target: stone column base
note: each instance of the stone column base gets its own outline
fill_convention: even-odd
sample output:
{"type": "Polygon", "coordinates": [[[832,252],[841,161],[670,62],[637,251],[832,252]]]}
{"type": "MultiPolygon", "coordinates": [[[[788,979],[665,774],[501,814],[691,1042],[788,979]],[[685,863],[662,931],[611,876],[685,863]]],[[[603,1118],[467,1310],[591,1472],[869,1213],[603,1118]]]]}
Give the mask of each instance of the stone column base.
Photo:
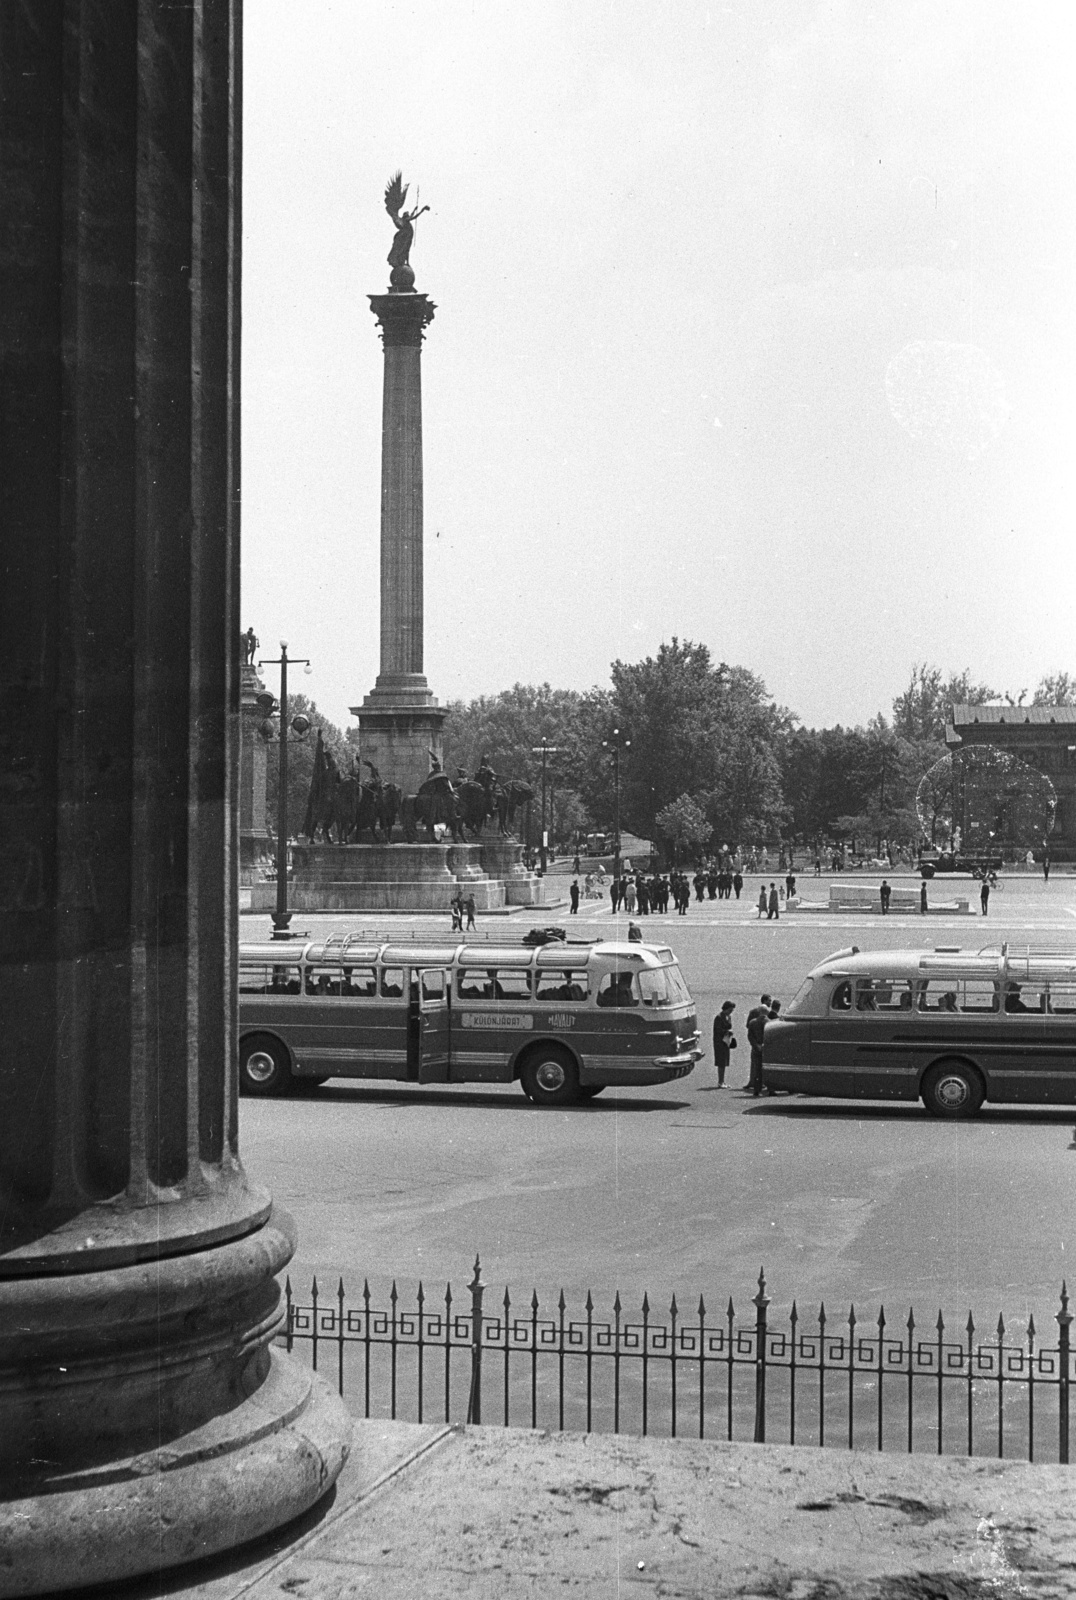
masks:
{"type": "Polygon", "coordinates": [[[345,1462],[352,1425],[343,1403],[324,1381],[274,1349],[267,1376],[256,1393],[232,1411],[159,1450],[107,1463],[98,1470],[73,1474],[52,1492],[0,1502],[0,1597],[31,1596],[113,1582],[195,1561],[250,1541],[299,1516],[327,1493],[345,1462]]]}
{"type": "Polygon", "coordinates": [[[274,1276],[292,1255],[295,1231],[287,1214],[275,1209],[262,1229],[221,1246],[97,1272],[69,1273],[0,1281],[0,1597],[26,1596],[110,1582],[175,1566],[246,1542],[302,1514],[330,1488],[347,1457],[352,1423],[341,1401],[309,1371],[270,1346],[282,1323],[281,1294],[274,1276]]]}

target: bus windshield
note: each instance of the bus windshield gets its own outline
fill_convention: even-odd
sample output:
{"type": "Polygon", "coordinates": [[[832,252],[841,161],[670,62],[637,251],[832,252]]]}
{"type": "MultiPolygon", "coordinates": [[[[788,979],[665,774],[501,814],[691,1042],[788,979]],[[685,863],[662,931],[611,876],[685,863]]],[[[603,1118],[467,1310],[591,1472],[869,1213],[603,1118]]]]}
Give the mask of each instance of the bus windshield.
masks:
{"type": "Polygon", "coordinates": [[[643,969],[638,974],[639,990],[643,1005],[659,1006],[676,1005],[690,1002],[690,995],[679,969],[675,964],[657,969],[643,969]]]}

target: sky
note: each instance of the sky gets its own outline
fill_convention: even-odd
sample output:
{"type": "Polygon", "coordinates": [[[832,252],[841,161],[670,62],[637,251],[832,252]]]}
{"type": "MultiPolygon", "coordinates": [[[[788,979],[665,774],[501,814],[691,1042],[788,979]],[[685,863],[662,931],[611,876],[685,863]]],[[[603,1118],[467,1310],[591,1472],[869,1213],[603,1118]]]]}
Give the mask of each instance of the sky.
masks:
{"type": "Polygon", "coordinates": [[[424,344],[425,672],[439,700],[495,693],[518,681],[581,689],[607,684],[612,660],[638,661],[674,635],[707,644],[714,659],[749,667],[808,726],[861,723],[890,706],[923,659],[1016,693],[1058,669],[1075,671],[1073,473],[1076,408],[1073,38],[1067,7],[1042,0],[823,0],[534,0],[329,3],[256,0],[245,11],[244,142],[242,627],[254,626],[264,654],[312,658],[300,687],[342,728],[378,675],[381,344],[366,295],[385,292],[393,227],[383,207],[384,184],[399,167],[423,206],[410,261],[437,310],[424,344]]]}

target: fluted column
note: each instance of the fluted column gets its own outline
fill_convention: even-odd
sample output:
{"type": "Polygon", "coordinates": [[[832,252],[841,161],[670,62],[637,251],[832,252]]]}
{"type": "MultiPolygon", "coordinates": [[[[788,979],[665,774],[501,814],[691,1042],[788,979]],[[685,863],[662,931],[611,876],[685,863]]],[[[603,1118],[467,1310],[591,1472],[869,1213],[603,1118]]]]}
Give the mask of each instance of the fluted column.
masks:
{"type": "Polygon", "coordinates": [[[436,310],[425,294],[395,290],[368,298],[381,331],[384,348],[381,480],[380,556],[380,670],[373,691],[351,712],[359,718],[361,754],[407,793],[415,792],[430,772],[429,751],[440,757],[445,713],[428,688],[423,666],[424,597],[423,584],[423,460],[421,386],[421,351],[425,331],[436,310]]]}
{"type": "MultiPolygon", "coordinates": [[[[42,0],[0,7],[0,170],[4,192],[0,309],[0,993],[0,1547],[17,1554],[8,1594],[112,1578],[248,1538],[252,1529],[219,1527],[221,1474],[195,1467],[208,1442],[232,1468],[255,1431],[279,1433],[279,1462],[299,1460],[286,1416],[314,1419],[322,1402],[304,1378],[283,1370],[268,1346],[280,1319],[275,1275],[294,1248],[290,1227],[238,1158],[236,1056],[239,380],[239,0],[42,0]],[[147,1488],[166,1467],[174,1506],[164,1529],[147,1488]],[[58,1490],[76,1468],[82,1488],[58,1490]]],[[[343,1456],[323,1426],[325,1482],[259,1487],[263,1526],[286,1519],[323,1492],[343,1456]]]]}

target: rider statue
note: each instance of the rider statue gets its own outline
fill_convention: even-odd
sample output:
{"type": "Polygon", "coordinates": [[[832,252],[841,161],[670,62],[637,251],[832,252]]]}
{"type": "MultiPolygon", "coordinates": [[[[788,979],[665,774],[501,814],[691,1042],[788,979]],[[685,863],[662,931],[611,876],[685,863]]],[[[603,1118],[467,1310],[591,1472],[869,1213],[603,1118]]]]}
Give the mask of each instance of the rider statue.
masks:
{"type": "Polygon", "coordinates": [[[475,781],[481,784],[486,794],[487,801],[491,798],[493,789],[497,781],[497,774],[489,763],[487,757],[483,755],[479,766],[475,774],[475,781]]]}

